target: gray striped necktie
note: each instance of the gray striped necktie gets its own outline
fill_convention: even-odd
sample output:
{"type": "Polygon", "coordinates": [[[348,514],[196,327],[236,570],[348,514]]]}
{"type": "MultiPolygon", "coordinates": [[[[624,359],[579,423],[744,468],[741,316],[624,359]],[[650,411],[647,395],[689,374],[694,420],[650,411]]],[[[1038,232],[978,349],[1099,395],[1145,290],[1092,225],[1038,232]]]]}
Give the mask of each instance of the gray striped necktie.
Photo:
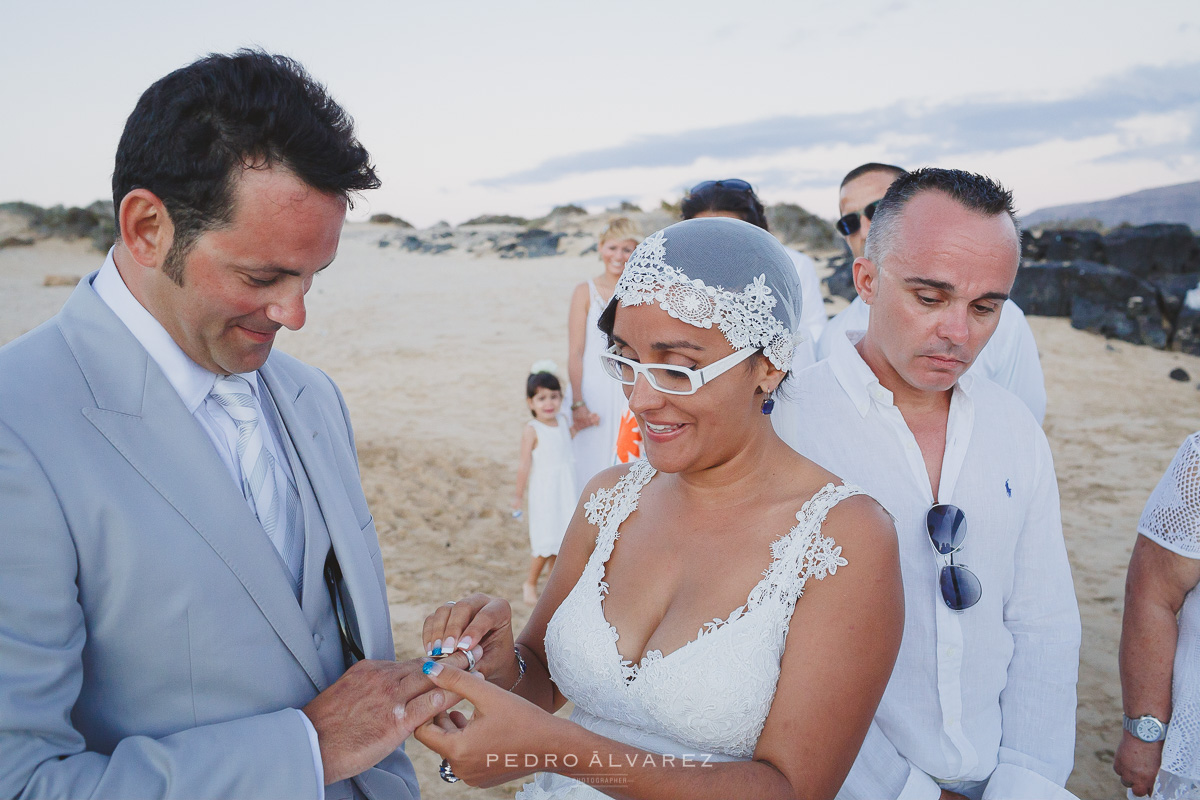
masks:
{"type": "Polygon", "coordinates": [[[242,492],[266,533],[280,554],[290,574],[291,580],[299,595],[303,558],[303,541],[295,524],[299,509],[299,495],[293,486],[285,480],[286,501],[282,503],[276,477],[275,460],[265,442],[266,431],[248,382],[239,375],[217,376],[211,395],[226,411],[235,423],[238,431],[236,453],[242,476],[242,492]]]}

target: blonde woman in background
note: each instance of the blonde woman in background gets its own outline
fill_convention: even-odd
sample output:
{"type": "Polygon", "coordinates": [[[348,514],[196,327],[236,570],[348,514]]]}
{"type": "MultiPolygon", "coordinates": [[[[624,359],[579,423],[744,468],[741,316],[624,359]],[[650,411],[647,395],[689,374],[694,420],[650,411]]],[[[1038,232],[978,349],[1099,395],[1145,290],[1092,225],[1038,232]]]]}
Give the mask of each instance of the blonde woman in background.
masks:
{"type": "Polygon", "coordinates": [[[569,346],[568,373],[572,395],[571,411],[572,423],[577,432],[573,442],[578,486],[585,486],[596,473],[612,465],[621,417],[627,408],[627,401],[620,385],[605,374],[600,363],[600,356],[608,346],[607,338],[597,327],[597,321],[609,302],[628,259],[643,237],[637,225],[628,218],[620,217],[612,220],[600,237],[598,249],[604,269],[599,275],[576,286],[572,296],[568,324],[569,346]]]}

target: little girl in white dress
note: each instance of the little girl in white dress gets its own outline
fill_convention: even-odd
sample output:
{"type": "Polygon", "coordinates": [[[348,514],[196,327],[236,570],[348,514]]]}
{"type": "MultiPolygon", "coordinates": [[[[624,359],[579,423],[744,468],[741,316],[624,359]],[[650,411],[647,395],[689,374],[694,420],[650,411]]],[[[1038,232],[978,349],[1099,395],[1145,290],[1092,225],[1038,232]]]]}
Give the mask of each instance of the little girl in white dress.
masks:
{"type": "Polygon", "coordinates": [[[523,588],[523,600],[532,606],[537,600],[537,583],[544,566],[549,575],[578,500],[578,491],[575,481],[575,466],[571,442],[573,434],[570,423],[561,412],[562,389],[551,362],[538,362],[533,365],[526,386],[527,400],[533,419],[528,422],[522,434],[516,491],[513,503],[514,516],[518,516],[527,485],[529,494],[529,510],[528,514],[531,560],[528,576],[523,588]]]}

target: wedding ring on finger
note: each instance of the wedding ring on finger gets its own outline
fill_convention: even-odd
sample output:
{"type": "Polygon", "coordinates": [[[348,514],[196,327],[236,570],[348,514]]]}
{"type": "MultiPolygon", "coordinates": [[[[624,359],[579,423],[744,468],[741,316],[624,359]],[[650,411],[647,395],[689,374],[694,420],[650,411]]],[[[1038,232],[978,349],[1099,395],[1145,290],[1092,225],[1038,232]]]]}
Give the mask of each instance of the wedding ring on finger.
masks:
{"type": "Polygon", "coordinates": [[[439,767],[439,775],[442,780],[448,783],[457,783],[460,779],[453,772],[447,759],[443,759],[439,767]]]}
{"type": "Polygon", "coordinates": [[[468,672],[474,672],[476,665],[476,658],[474,654],[470,649],[463,651],[467,658],[468,664],[468,672]]]}
{"type": "Polygon", "coordinates": [[[450,600],[452,601],[446,601],[443,605],[452,606],[456,605],[456,601],[450,600]]]}

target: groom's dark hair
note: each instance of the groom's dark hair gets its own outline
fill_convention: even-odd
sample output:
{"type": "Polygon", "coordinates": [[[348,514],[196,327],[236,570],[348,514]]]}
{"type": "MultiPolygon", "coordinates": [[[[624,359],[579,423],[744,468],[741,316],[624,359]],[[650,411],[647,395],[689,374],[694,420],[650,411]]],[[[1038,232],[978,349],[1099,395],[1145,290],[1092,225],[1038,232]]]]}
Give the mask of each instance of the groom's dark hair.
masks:
{"type": "Polygon", "coordinates": [[[174,227],[174,241],[163,268],[167,275],[181,284],[183,257],[201,234],[232,222],[234,189],[242,169],[284,167],[314,189],[329,194],[340,194],[351,204],[351,193],[380,186],[368,153],[355,136],[352,119],[296,60],[245,48],[233,54],[211,54],[158,80],[143,93],[126,123],[117,149],[113,179],[114,212],[118,215],[122,199],[133,189],[146,188],[164,203],[174,227]]]}

